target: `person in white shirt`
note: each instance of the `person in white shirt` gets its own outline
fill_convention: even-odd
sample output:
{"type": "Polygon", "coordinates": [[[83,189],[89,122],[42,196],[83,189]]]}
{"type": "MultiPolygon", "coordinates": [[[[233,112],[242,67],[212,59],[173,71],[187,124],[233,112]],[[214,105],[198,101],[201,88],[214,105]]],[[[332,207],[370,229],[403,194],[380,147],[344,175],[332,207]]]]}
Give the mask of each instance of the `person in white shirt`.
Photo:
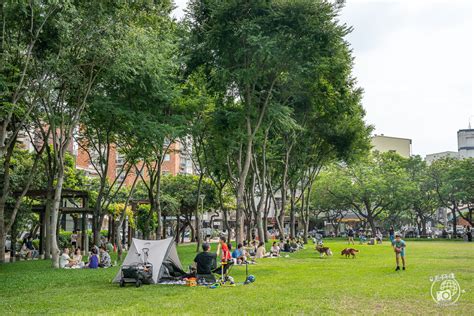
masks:
{"type": "Polygon", "coordinates": [[[84,262],[82,260],[81,250],[80,248],[76,248],[73,255],[72,260],[74,261],[75,265],[74,267],[77,268],[83,268],[84,266],[84,262]]]}
{"type": "Polygon", "coordinates": [[[59,264],[60,268],[70,268],[74,266],[75,265],[75,261],[69,257],[69,249],[67,248],[65,248],[59,259],[59,264]]]}
{"type": "Polygon", "coordinates": [[[275,257],[279,257],[280,255],[280,248],[275,241],[274,243],[273,241],[273,244],[271,248],[271,256],[275,257]]]}
{"type": "Polygon", "coordinates": [[[260,241],[259,246],[257,249],[255,258],[257,259],[260,258],[268,257],[268,254],[266,253],[265,246],[264,242],[260,241]]]}
{"type": "Polygon", "coordinates": [[[77,246],[78,235],[76,230],[75,229],[71,235],[71,244],[74,250],[77,246]]]}

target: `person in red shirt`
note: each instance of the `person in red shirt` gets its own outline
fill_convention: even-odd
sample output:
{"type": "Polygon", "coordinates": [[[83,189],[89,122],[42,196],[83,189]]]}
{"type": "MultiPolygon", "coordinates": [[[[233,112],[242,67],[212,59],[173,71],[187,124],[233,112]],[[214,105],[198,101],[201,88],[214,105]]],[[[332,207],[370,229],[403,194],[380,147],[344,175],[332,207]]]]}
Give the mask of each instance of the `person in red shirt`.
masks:
{"type": "Polygon", "coordinates": [[[228,275],[228,271],[230,267],[233,263],[232,258],[232,256],[227,245],[225,237],[220,237],[220,239],[217,251],[217,256],[219,256],[221,251],[222,251],[221,260],[221,267],[219,267],[212,272],[216,273],[221,274],[221,282],[225,283],[225,282],[229,281],[233,286],[234,282],[233,279],[228,275]]]}
{"type": "Polygon", "coordinates": [[[217,256],[221,255],[220,254],[221,249],[222,251],[221,262],[226,262],[230,260],[231,260],[232,257],[230,252],[228,248],[228,246],[226,242],[226,238],[222,236],[220,239],[219,244],[217,250],[217,256]]]}

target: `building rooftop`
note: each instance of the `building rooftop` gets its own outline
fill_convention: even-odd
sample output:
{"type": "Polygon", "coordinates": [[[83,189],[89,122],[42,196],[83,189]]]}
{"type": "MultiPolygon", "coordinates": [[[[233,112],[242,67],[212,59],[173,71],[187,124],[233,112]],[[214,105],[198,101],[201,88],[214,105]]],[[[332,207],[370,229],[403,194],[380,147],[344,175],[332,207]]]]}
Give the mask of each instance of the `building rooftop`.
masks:
{"type": "Polygon", "coordinates": [[[412,142],[412,140],[408,138],[396,137],[391,136],[387,136],[383,134],[374,134],[372,137],[372,138],[377,137],[381,137],[390,138],[394,139],[407,140],[411,142],[412,142]]]}

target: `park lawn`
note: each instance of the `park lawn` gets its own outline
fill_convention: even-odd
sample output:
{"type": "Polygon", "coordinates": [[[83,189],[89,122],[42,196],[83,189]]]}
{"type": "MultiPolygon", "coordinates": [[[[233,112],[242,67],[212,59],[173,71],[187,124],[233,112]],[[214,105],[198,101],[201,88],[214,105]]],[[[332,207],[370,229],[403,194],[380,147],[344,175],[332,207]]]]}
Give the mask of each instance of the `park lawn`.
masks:
{"type": "MultiPolygon", "coordinates": [[[[342,241],[326,241],[325,245],[331,247],[334,253],[333,257],[321,259],[314,251],[312,243],[305,249],[287,258],[263,259],[255,265],[249,265],[250,273],[256,276],[256,282],[250,285],[212,289],[201,287],[189,288],[184,286],[166,285],[146,285],[139,288],[129,285],[124,289],[111,282],[119,267],[97,270],[52,270],[47,261],[31,261],[0,265],[0,314],[41,314],[45,313],[78,314],[224,314],[362,314],[450,314],[474,315],[474,243],[442,241],[438,242],[407,241],[407,271],[395,272],[393,249],[387,244],[374,246],[354,245],[360,252],[356,259],[344,259],[338,254],[347,245],[342,241]],[[453,273],[464,291],[456,306],[440,307],[430,297],[430,276],[453,273]]],[[[183,267],[188,267],[194,256],[195,245],[178,247],[183,267]]],[[[238,282],[245,279],[245,267],[234,267],[231,274],[238,282]]]]}

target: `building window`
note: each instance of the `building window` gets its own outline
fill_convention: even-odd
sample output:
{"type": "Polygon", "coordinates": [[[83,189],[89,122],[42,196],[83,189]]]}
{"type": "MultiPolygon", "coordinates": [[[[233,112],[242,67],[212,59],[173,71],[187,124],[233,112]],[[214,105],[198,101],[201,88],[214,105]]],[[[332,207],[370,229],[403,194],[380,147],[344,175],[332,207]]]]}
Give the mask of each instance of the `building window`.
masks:
{"type": "Polygon", "coordinates": [[[170,155],[169,154],[165,154],[164,160],[165,162],[170,161],[170,155]]]}

